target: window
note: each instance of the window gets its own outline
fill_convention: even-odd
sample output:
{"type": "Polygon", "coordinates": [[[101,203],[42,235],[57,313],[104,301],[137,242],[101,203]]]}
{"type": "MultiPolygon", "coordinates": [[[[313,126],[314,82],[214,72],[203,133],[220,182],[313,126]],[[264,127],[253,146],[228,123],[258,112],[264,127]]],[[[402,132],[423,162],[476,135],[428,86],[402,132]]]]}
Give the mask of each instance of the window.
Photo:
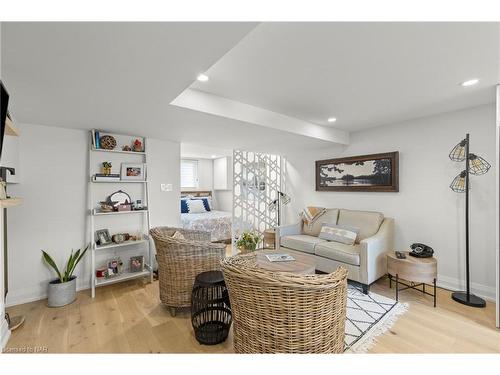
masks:
{"type": "Polygon", "coordinates": [[[181,176],[181,188],[199,188],[198,171],[198,160],[192,160],[182,159],[181,162],[181,166],[180,170],[181,176]]]}

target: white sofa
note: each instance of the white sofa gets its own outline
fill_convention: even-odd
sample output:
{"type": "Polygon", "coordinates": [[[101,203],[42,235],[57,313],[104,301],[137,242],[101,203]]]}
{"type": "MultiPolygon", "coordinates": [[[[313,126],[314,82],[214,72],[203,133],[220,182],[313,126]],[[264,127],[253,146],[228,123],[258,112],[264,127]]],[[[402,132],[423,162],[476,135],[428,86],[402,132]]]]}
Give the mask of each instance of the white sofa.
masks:
{"type": "Polygon", "coordinates": [[[316,270],[329,273],[335,271],[338,266],[342,266],[348,270],[348,279],[361,283],[365,294],[368,293],[369,285],[387,273],[385,252],[393,251],[394,231],[394,219],[385,217],[381,212],[359,211],[332,208],[327,210],[324,214],[317,219],[311,227],[304,225],[302,221],[296,224],[280,226],[276,230],[276,248],[284,250],[289,249],[303,252],[313,255],[316,261],[316,270]],[[322,239],[318,237],[323,223],[343,225],[359,228],[358,236],[354,245],[348,245],[341,243],[322,239]]]}

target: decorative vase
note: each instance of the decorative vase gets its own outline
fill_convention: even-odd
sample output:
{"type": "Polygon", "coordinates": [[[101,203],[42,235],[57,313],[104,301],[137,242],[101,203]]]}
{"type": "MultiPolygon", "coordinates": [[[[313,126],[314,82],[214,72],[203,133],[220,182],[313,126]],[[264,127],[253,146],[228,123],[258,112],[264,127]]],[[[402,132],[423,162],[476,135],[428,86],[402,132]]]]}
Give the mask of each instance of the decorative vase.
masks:
{"type": "Polygon", "coordinates": [[[72,276],[69,282],[61,283],[59,279],[55,279],[48,284],[48,307],[59,307],[67,305],[75,301],[76,299],[76,276],[72,276]]]}
{"type": "Polygon", "coordinates": [[[103,167],[102,170],[103,170],[103,174],[106,175],[110,175],[111,173],[111,169],[112,171],[111,167],[103,167]]]}

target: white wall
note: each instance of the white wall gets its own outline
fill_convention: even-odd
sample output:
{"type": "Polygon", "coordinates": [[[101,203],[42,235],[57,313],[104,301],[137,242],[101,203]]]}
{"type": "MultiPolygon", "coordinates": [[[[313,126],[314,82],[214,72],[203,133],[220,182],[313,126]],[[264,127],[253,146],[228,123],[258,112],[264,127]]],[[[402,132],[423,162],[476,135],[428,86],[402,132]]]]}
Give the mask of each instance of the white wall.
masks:
{"type": "MultiPolygon", "coordinates": [[[[9,193],[24,198],[24,204],[15,210],[10,210],[8,218],[9,236],[9,279],[10,289],[7,301],[7,306],[44,298],[46,294],[46,283],[54,276],[41,259],[41,249],[49,251],[58,263],[64,263],[71,249],[81,247],[89,241],[88,232],[87,198],[88,180],[88,132],[83,130],[74,130],[37,125],[23,124],[19,147],[20,153],[20,167],[23,171],[23,177],[20,184],[9,186],[9,193]]],[[[147,139],[148,167],[147,172],[150,179],[150,195],[151,225],[178,225],[180,219],[179,210],[179,167],[180,143],[147,139]],[[172,192],[160,192],[160,183],[171,183],[174,187],[172,192]]],[[[77,287],[81,289],[90,287],[90,253],[77,269],[78,280],[77,287]]]]}
{"type": "Polygon", "coordinates": [[[286,209],[288,223],[296,221],[298,212],[306,205],[380,211],[387,216],[396,218],[396,249],[407,249],[411,243],[422,242],[434,248],[438,261],[439,285],[453,289],[463,287],[465,264],[464,227],[464,195],[455,193],[448,186],[465,164],[452,162],[448,157],[450,150],[469,132],[471,136],[471,151],[482,156],[494,166],[487,175],[471,177],[471,274],[472,288],[478,294],[494,299],[495,288],[495,109],[492,104],[475,108],[362,131],[351,134],[351,145],[318,151],[314,154],[304,153],[287,155],[288,179],[287,183],[292,202],[286,209]],[[400,193],[340,192],[315,192],[315,160],[346,156],[351,156],[392,151],[400,151],[400,193]]]}

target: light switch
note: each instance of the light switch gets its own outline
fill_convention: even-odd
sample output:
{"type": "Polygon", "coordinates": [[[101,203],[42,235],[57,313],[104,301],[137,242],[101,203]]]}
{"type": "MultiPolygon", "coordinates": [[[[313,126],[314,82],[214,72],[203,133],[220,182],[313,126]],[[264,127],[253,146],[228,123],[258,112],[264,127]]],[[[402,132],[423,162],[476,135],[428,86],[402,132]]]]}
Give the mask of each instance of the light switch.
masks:
{"type": "Polygon", "coordinates": [[[161,191],[167,192],[172,191],[173,187],[172,188],[172,184],[167,184],[163,183],[160,185],[161,191]]]}

